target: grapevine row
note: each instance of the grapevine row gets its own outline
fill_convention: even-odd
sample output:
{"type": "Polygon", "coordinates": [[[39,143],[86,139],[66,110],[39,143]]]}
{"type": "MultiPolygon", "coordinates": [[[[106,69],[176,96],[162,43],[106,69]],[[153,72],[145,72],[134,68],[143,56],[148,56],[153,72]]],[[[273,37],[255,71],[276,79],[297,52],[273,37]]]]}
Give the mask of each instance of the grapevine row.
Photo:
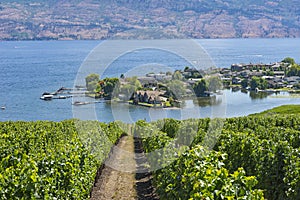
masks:
{"type": "Polygon", "coordinates": [[[148,156],[149,162],[153,170],[158,169],[154,173],[154,182],[158,192],[162,199],[200,199],[204,198],[213,199],[263,199],[262,195],[268,199],[298,199],[300,192],[300,116],[296,115],[255,116],[226,119],[193,119],[181,121],[166,119],[150,123],[146,123],[142,121],[137,122],[135,129],[136,136],[143,138],[143,147],[148,156]]]}
{"type": "Polygon", "coordinates": [[[112,144],[116,142],[123,133],[122,129],[115,123],[105,124],[91,121],[86,122],[75,120],[69,120],[61,122],[49,122],[45,121],[33,122],[0,122],[0,193],[1,199],[86,199],[89,197],[95,178],[97,170],[108,155],[112,144]]]}

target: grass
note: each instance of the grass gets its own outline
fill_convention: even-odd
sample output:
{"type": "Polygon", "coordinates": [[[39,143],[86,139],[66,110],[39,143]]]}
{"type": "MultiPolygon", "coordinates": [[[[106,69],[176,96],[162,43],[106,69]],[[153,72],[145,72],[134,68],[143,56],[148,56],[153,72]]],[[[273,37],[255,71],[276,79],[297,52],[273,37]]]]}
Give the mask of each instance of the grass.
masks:
{"type": "Polygon", "coordinates": [[[254,114],[251,116],[255,115],[259,115],[274,114],[300,114],[300,105],[284,105],[282,106],[276,107],[262,112],[260,113],[254,114]]]}

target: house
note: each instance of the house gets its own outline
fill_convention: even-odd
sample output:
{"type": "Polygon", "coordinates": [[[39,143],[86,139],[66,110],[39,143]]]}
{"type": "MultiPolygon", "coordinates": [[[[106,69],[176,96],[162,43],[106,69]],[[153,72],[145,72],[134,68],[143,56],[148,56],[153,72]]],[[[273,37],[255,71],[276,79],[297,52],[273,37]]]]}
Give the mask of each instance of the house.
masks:
{"type": "Polygon", "coordinates": [[[272,67],[271,65],[271,69],[274,71],[280,71],[281,67],[282,68],[280,63],[275,63],[272,67]]]}
{"type": "Polygon", "coordinates": [[[245,69],[245,66],[242,64],[232,64],[231,67],[231,71],[238,71],[239,72],[245,69]]]}
{"type": "Polygon", "coordinates": [[[272,80],[267,80],[268,84],[268,88],[277,88],[278,86],[278,84],[272,80]]]}
{"type": "Polygon", "coordinates": [[[232,84],[241,84],[242,80],[241,78],[237,77],[233,77],[232,80],[232,84]]]}
{"type": "Polygon", "coordinates": [[[189,85],[192,85],[196,83],[197,82],[202,80],[202,78],[190,78],[190,79],[186,81],[189,85]]]}
{"type": "Polygon", "coordinates": [[[189,79],[187,78],[202,78],[204,76],[205,72],[206,71],[195,69],[197,68],[188,68],[183,71],[185,72],[182,72],[182,74],[185,78],[189,79]]]}
{"type": "Polygon", "coordinates": [[[249,70],[245,70],[241,72],[240,71],[240,76],[242,76],[244,78],[248,78],[249,76],[250,73],[251,75],[251,71],[249,70]]]}
{"type": "Polygon", "coordinates": [[[274,71],[274,76],[284,76],[285,74],[285,72],[283,71],[274,71]]]}
{"type": "Polygon", "coordinates": [[[296,76],[291,76],[293,77],[288,77],[284,78],[284,81],[289,82],[287,83],[293,85],[299,83],[300,81],[300,77],[296,76]]]}
{"type": "Polygon", "coordinates": [[[220,70],[220,73],[224,75],[226,74],[230,74],[232,72],[229,70],[230,69],[224,68],[220,70]]]}
{"type": "Polygon", "coordinates": [[[272,81],[276,78],[273,76],[263,76],[262,78],[266,80],[272,80],[272,81]]]}
{"type": "Polygon", "coordinates": [[[150,87],[154,87],[156,86],[158,82],[157,81],[154,77],[149,77],[145,76],[147,77],[138,77],[138,79],[142,85],[142,86],[146,88],[150,87]]]}
{"type": "Polygon", "coordinates": [[[262,77],[264,74],[261,72],[254,71],[253,73],[252,71],[249,75],[249,77],[253,77],[254,76],[258,77],[262,77]]]}
{"type": "Polygon", "coordinates": [[[157,81],[161,81],[172,80],[172,76],[171,75],[161,74],[155,74],[154,77],[157,81]]]}

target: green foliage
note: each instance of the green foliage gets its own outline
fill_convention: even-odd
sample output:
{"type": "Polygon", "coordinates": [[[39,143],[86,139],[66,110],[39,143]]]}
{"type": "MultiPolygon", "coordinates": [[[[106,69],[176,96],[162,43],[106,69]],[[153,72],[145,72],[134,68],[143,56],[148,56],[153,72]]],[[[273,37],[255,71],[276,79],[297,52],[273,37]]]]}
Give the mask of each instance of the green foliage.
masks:
{"type": "Polygon", "coordinates": [[[95,92],[96,89],[99,81],[99,75],[97,74],[91,74],[89,75],[85,78],[87,90],[91,92],[95,92]]]}
{"type": "Polygon", "coordinates": [[[231,171],[235,170],[240,167],[243,167],[246,171],[248,175],[253,175],[257,177],[258,183],[257,187],[265,190],[265,197],[269,199],[295,199],[300,193],[299,189],[295,189],[300,183],[300,178],[296,178],[298,169],[296,166],[300,164],[299,160],[291,160],[293,156],[298,151],[300,143],[299,135],[300,136],[299,126],[300,124],[300,117],[295,115],[280,116],[276,115],[268,117],[266,116],[263,117],[259,116],[228,119],[223,129],[227,129],[221,135],[218,146],[217,144],[215,149],[228,154],[228,159],[226,163],[227,168],[231,171]],[[294,172],[290,167],[295,166],[294,172]]]}
{"type": "Polygon", "coordinates": [[[295,63],[295,60],[294,59],[290,57],[287,57],[283,59],[282,62],[291,64],[292,65],[296,64],[295,63]]]}
{"type": "Polygon", "coordinates": [[[188,71],[190,69],[189,66],[187,66],[184,68],[184,72],[188,71]]]}
{"type": "Polygon", "coordinates": [[[300,105],[281,105],[283,106],[276,107],[272,109],[267,110],[257,114],[252,114],[255,115],[263,115],[280,114],[299,114],[300,112],[300,105]]]}
{"type": "Polygon", "coordinates": [[[286,71],[286,75],[289,77],[292,76],[300,76],[300,66],[297,64],[296,63],[294,59],[290,57],[288,57],[283,60],[282,61],[282,62],[290,64],[292,66],[286,71]]]}
{"type": "Polygon", "coordinates": [[[179,80],[180,82],[183,78],[183,77],[180,71],[175,71],[175,72],[172,77],[174,80],[179,80]]]}
{"type": "Polygon", "coordinates": [[[97,89],[98,91],[101,90],[101,87],[99,87],[98,82],[99,81],[92,81],[88,83],[87,86],[87,90],[91,92],[96,92],[97,89]]]}
{"type": "Polygon", "coordinates": [[[58,122],[0,122],[0,193],[1,199],[88,199],[92,188],[97,170],[108,155],[112,143],[116,142],[123,132],[115,123],[108,125],[97,122],[84,122],[69,120],[68,121],[58,122]],[[104,140],[96,140],[107,137],[110,142],[104,143],[104,140]],[[83,139],[88,137],[88,140],[83,139]]]}
{"type": "Polygon", "coordinates": [[[226,119],[224,125],[217,122],[220,120],[198,119],[193,119],[181,121],[173,120],[160,120],[156,122],[148,123],[143,122],[136,130],[143,139],[143,145],[146,153],[157,152],[157,154],[148,158],[151,167],[163,167],[153,173],[154,177],[154,183],[161,198],[166,199],[261,199],[297,199],[300,194],[300,129],[300,115],[290,115],[252,116],[226,119]],[[211,139],[215,140],[214,151],[208,151],[206,147],[211,147],[211,139]],[[220,134],[211,134],[219,128],[220,134]],[[262,191],[257,189],[263,189],[263,198],[262,191]]]}
{"type": "Polygon", "coordinates": [[[252,176],[246,176],[244,170],[240,168],[232,174],[229,174],[228,170],[223,167],[224,163],[221,161],[227,156],[218,152],[207,150],[201,146],[195,146],[193,149],[184,153],[174,162],[171,165],[156,172],[154,181],[158,188],[158,192],[161,199],[237,199],[263,199],[263,191],[253,189],[257,182],[256,178],[252,176]]]}
{"type": "Polygon", "coordinates": [[[200,79],[202,80],[196,82],[193,86],[193,89],[197,97],[200,97],[205,96],[205,91],[209,90],[208,89],[206,81],[204,79],[200,79]]]}
{"type": "Polygon", "coordinates": [[[220,78],[216,76],[213,76],[207,79],[208,86],[208,90],[212,92],[216,92],[218,90],[222,89],[223,84],[222,83],[221,79],[220,78]]]}
{"type": "Polygon", "coordinates": [[[226,159],[226,154],[207,150],[203,147],[196,144],[203,142],[205,135],[205,131],[208,131],[209,119],[179,121],[171,119],[167,119],[148,124],[141,121],[137,123],[138,127],[136,130],[143,138],[143,143],[146,153],[154,152],[158,152],[156,156],[149,156],[148,159],[151,167],[155,167],[162,166],[163,168],[154,172],[154,182],[161,199],[227,199],[247,198],[252,199],[263,199],[263,192],[253,188],[258,183],[254,176],[246,176],[244,169],[239,169],[231,175],[224,166],[223,160],[226,159]],[[186,152],[186,145],[190,146],[192,149],[186,152]]]}
{"type": "Polygon", "coordinates": [[[133,77],[127,78],[126,79],[126,80],[129,84],[130,85],[134,87],[134,91],[136,91],[142,88],[142,85],[136,76],[133,77]]]}
{"type": "Polygon", "coordinates": [[[274,76],[274,71],[271,70],[273,69],[266,71],[265,74],[267,76],[274,76]]]}
{"type": "MultiPolygon", "coordinates": [[[[299,106],[278,107],[275,113],[285,113],[295,109],[295,114],[285,115],[276,115],[252,116],[226,119],[226,120],[192,119],[180,121],[172,119],[167,119],[149,123],[138,121],[134,127],[135,137],[143,138],[142,143],[150,165],[153,170],[153,182],[161,199],[264,199],[285,199],[289,200],[298,199],[300,192],[300,117],[297,111],[299,106]],[[213,150],[208,150],[213,139],[215,143],[213,150]]],[[[115,122],[107,124],[91,121],[68,120],[61,122],[0,122],[0,193],[1,199],[88,199],[95,177],[97,170],[106,158],[112,146],[129,127],[119,122],[115,122]]]]}
{"type": "Polygon", "coordinates": [[[166,74],[168,76],[172,76],[173,73],[171,71],[167,71],[166,74]]]}
{"type": "Polygon", "coordinates": [[[176,134],[179,129],[180,125],[180,121],[174,119],[168,118],[170,119],[164,119],[164,121],[162,131],[163,132],[167,133],[168,136],[172,138],[174,138],[176,134]]]}
{"type": "Polygon", "coordinates": [[[300,66],[296,64],[294,64],[291,66],[292,67],[288,69],[287,74],[288,77],[293,76],[300,76],[300,66]]]}
{"type": "Polygon", "coordinates": [[[250,84],[250,88],[253,90],[255,90],[257,88],[262,90],[267,89],[268,85],[268,84],[267,80],[263,79],[264,78],[254,76],[254,77],[251,78],[250,84]]]}
{"type": "Polygon", "coordinates": [[[108,97],[112,97],[114,93],[115,94],[118,94],[119,92],[119,79],[117,78],[107,78],[103,79],[103,81],[104,83],[102,87],[104,92],[104,95],[108,97]]]}
{"type": "Polygon", "coordinates": [[[293,88],[296,89],[300,90],[300,83],[296,83],[298,84],[294,84],[293,88]]]}
{"type": "Polygon", "coordinates": [[[124,100],[129,100],[134,93],[141,89],[142,89],[142,85],[136,76],[132,77],[126,78],[126,84],[122,84],[119,89],[121,94],[125,95],[124,100]]]}
{"type": "Polygon", "coordinates": [[[97,74],[90,74],[85,78],[86,82],[86,86],[88,91],[94,93],[98,93],[102,95],[103,93],[103,96],[111,98],[113,95],[114,94],[118,94],[120,89],[119,79],[117,78],[106,78],[102,80],[99,79],[99,75],[97,74]]]}
{"type": "Polygon", "coordinates": [[[125,99],[128,100],[129,100],[131,96],[135,91],[136,93],[136,89],[135,86],[128,84],[124,85],[123,85],[120,90],[120,93],[125,95],[125,99]]]}
{"type": "Polygon", "coordinates": [[[179,80],[173,80],[167,83],[168,93],[171,95],[168,95],[174,98],[174,99],[178,99],[182,97],[186,94],[185,85],[184,87],[184,82],[183,82],[179,80]]]}
{"type": "Polygon", "coordinates": [[[248,86],[248,80],[247,79],[243,79],[241,82],[241,86],[244,88],[247,88],[248,86]]]}

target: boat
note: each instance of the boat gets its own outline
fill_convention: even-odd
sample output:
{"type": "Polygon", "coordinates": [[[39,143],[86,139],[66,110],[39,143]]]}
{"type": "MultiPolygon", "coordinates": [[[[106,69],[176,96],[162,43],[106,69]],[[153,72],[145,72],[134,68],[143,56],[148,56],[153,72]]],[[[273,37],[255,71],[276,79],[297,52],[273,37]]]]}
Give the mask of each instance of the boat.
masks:
{"type": "Polygon", "coordinates": [[[69,97],[65,96],[59,96],[58,99],[67,99],[69,97]]]}
{"type": "Polygon", "coordinates": [[[42,100],[48,101],[53,99],[53,95],[49,94],[44,94],[39,98],[42,100]]]}
{"type": "Polygon", "coordinates": [[[5,110],[7,108],[5,106],[1,106],[1,110],[5,110]]]}
{"type": "Polygon", "coordinates": [[[89,102],[84,102],[76,101],[71,104],[77,106],[82,105],[86,105],[91,103],[89,102]]]}

